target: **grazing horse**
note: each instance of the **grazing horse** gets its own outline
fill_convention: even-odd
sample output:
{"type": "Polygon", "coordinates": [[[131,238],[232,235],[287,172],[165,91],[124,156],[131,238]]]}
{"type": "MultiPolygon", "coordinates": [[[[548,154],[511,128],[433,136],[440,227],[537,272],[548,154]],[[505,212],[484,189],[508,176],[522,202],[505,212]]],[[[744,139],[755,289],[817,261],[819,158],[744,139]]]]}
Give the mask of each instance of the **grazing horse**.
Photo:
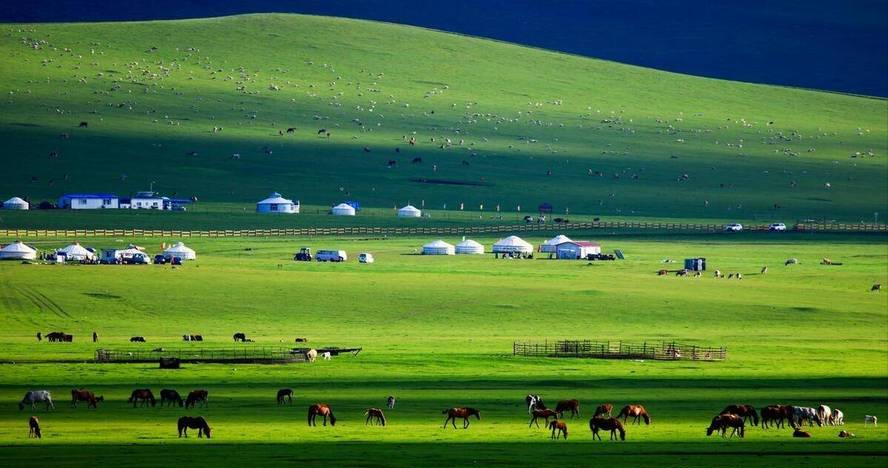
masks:
{"type": "Polygon", "coordinates": [[[664,276],[668,275],[669,271],[665,269],[662,269],[658,271],[657,275],[660,276],[664,276]]]}
{"type": "Polygon", "coordinates": [[[316,359],[318,354],[317,350],[313,349],[310,349],[303,354],[305,354],[305,358],[310,362],[315,362],[316,359]]]}
{"type": "Polygon", "coordinates": [[[832,425],[844,425],[844,415],[842,411],[836,408],[832,410],[831,421],[832,425]]]}
{"type": "Polygon", "coordinates": [[[395,406],[396,400],[394,396],[388,396],[387,399],[387,403],[386,405],[388,409],[393,409],[395,406]]]}
{"type": "Polygon", "coordinates": [[[743,438],[745,434],[745,420],[739,415],[727,413],[723,413],[716,416],[712,419],[711,423],[706,432],[707,436],[711,436],[713,432],[721,432],[722,437],[726,437],[726,432],[728,428],[732,428],[733,430],[730,437],[732,437],[736,434],[741,438],[743,438]]]}
{"type": "Polygon", "coordinates": [[[568,438],[568,430],[567,425],[564,421],[560,420],[554,420],[547,425],[552,430],[551,438],[557,440],[562,434],[565,440],[568,438]]]}
{"type": "Polygon", "coordinates": [[[26,405],[30,405],[32,410],[36,408],[36,403],[45,403],[45,410],[55,409],[52,400],[50,391],[44,390],[34,390],[27,392],[19,404],[20,410],[23,410],[26,405]]]}
{"type": "Polygon", "coordinates": [[[589,427],[593,434],[593,440],[598,437],[598,440],[602,440],[599,434],[599,430],[610,430],[610,440],[615,440],[617,430],[619,433],[620,440],[625,441],[625,436],[626,432],[624,426],[617,418],[611,417],[607,418],[597,417],[592,417],[589,422],[589,427]]]}
{"type": "Polygon", "coordinates": [[[533,409],[544,409],[546,408],[544,404],[540,395],[536,394],[529,394],[525,397],[525,401],[527,405],[528,414],[531,414],[533,409]]]}
{"type": "Polygon", "coordinates": [[[824,425],[834,425],[832,421],[832,409],[828,406],[822,404],[816,409],[818,417],[824,425]]]}
{"type": "Polygon", "coordinates": [[[792,436],[796,438],[811,438],[811,434],[807,431],[803,431],[799,428],[795,428],[795,429],[792,436]]]}
{"type": "Polygon", "coordinates": [[[241,342],[245,342],[247,338],[245,334],[241,332],[238,332],[233,335],[233,340],[236,342],[240,341],[241,342]]]}
{"type": "Polygon", "coordinates": [[[752,426],[759,426],[759,416],[755,408],[750,405],[736,405],[732,404],[724,408],[720,414],[732,414],[740,416],[745,420],[748,418],[752,418],[752,426]]]}
{"type": "Polygon", "coordinates": [[[176,390],[172,389],[162,389],[160,392],[161,400],[161,404],[163,408],[167,403],[170,405],[177,405],[181,407],[184,405],[183,400],[180,395],[176,390]]]}
{"type": "Polygon", "coordinates": [[[277,395],[277,405],[284,405],[285,401],[292,405],[292,396],[294,392],[291,388],[286,388],[278,390],[277,395]]]}
{"type": "Polygon", "coordinates": [[[449,421],[452,425],[454,429],[456,429],[455,420],[458,418],[462,418],[464,422],[463,429],[467,429],[470,424],[469,418],[474,415],[480,421],[480,411],[476,409],[468,407],[455,407],[442,411],[442,414],[448,415],[444,422],[443,428],[446,428],[449,421]]]}
{"type": "Polygon", "coordinates": [[[572,399],[570,400],[563,400],[558,402],[556,406],[556,411],[560,417],[563,417],[563,413],[568,410],[571,412],[571,418],[579,415],[579,407],[580,405],[578,400],[572,399]]]}
{"type": "Polygon", "coordinates": [[[809,426],[813,427],[815,421],[819,427],[823,425],[823,421],[819,416],[814,408],[810,407],[797,407],[793,406],[792,409],[791,424],[795,427],[801,427],[803,422],[807,421],[809,426]]]}
{"type": "Polygon", "coordinates": [[[613,405],[609,403],[605,403],[598,406],[595,410],[593,417],[606,416],[610,417],[613,409],[613,405]]]}
{"type": "Polygon", "coordinates": [[[872,285],[870,292],[876,291],[874,292],[880,292],[881,290],[881,285],[880,283],[876,283],[872,285]]]}
{"type": "Polygon", "coordinates": [[[761,427],[764,429],[773,425],[778,428],[783,428],[786,420],[791,419],[791,415],[792,411],[790,406],[784,405],[769,405],[761,410],[761,427]]]}
{"type": "Polygon", "coordinates": [[[329,405],[320,403],[309,406],[308,415],[308,426],[316,426],[316,419],[318,415],[323,416],[323,425],[326,427],[328,415],[329,417],[331,426],[335,426],[336,419],[329,405]]]}
{"type": "Polygon", "coordinates": [[[78,126],[80,128],[88,128],[88,122],[86,121],[81,121],[78,126]]]}
{"type": "Polygon", "coordinates": [[[622,417],[625,424],[628,418],[629,417],[633,417],[633,424],[640,424],[639,418],[643,419],[646,425],[650,425],[651,418],[645,408],[641,405],[625,405],[616,417],[618,418],[622,417]]]}
{"type": "Polygon", "coordinates": [[[199,416],[195,417],[183,416],[178,419],[178,435],[180,438],[184,435],[187,439],[187,428],[199,429],[198,436],[200,438],[205,434],[207,438],[211,438],[211,430],[208,424],[204,418],[199,416]]]}
{"type": "Polygon", "coordinates": [[[864,426],[865,426],[871,423],[875,426],[877,426],[877,423],[878,419],[876,416],[872,415],[865,415],[864,420],[864,426]]]}
{"type": "Polygon", "coordinates": [[[197,403],[201,402],[204,407],[208,406],[208,390],[194,390],[189,393],[186,399],[185,404],[185,408],[195,407],[197,403]]]}
{"type": "Polygon", "coordinates": [[[89,407],[97,408],[97,403],[104,401],[103,396],[96,397],[93,392],[89,391],[85,389],[72,389],[71,392],[72,399],[71,406],[76,408],[79,401],[86,401],[89,407]]]}
{"type": "Polygon", "coordinates": [[[156,400],[151,390],[149,389],[137,389],[132,392],[128,402],[132,403],[134,408],[136,407],[138,402],[141,402],[144,407],[148,402],[152,407],[156,406],[156,400]]]}
{"type": "Polygon", "coordinates": [[[367,425],[375,421],[375,423],[384,426],[386,425],[386,419],[382,410],[378,408],[368,408],[364,414],[366,416],[365,425],[367,425]]]}
{"type": "Polygon", "coordinates": [[[35,416],[31,416],[29,420],[29,438],[42,438],[42,435],[39,423],[39,419],[35,416]]]}
{"type": "Polygon", "coordinates": [[[558,419],[558,412],[548,409],[533,409],[531,413],[532,416],[529,424],[529,428],[532,424],[536,424],[538,428],[540,427],[538,423],[538,419],[543,418],[548,427],[550,417],[555,417],[553,418],[558,419]]]}

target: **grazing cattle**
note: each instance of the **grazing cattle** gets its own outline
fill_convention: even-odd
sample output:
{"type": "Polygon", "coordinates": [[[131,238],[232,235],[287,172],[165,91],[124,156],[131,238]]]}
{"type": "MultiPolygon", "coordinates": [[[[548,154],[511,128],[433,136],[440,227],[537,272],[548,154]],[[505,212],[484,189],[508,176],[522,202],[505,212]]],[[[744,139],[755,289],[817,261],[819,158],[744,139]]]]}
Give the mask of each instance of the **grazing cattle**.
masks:
{"type": "Polygon", "coordinates": [[[286,132],[289,133],[294,133],[296,130],[296,128],[292,127],[288,128],[287,128],[286,132]]]}
{"type": "Polygon", "coordinates": [[[93,392],[89,391],[85,389],[72,389],[71,392],[72,399],[71,406],[76,408],[79,401],[86,401],[89,407],[97,408],[97,402],[103,402],[104,400],[103,396],[96,397],[93,392]]]}
{"type": "Polygon", "coordinates": [[[442,411],[442,414],[448,415],[444,422],[443,428],[446,428],[449,421],[452,425],[455,430],[456,428],[455,421],[458,417],[463,419],[463,429],[467,429],[470,424],[469,417],[474,416],[480,421],[480,411],[476,409],[468,407],[455,407],[442,411]]]}
{"type": "Polygon", "coordinates": [[[133,404],[134,409],[137,405],[137,403],[141,402],[141,405],[144,406],[149,403],[152,407],[156,406],[156,400],[151,390],[149,389],[137,389],[132,392],[128,402],[133,404]]]}
{"type": "Polygon", "coordinates": [[[318,354],[316,350],[314,349],[310,349],[303,354],[305,354],[305,358],[310,362],[315,362],[316,359],[318,354]]]}
{"type": "Polygon", "coordinates": [[[811,438],[811,434],[807,431],[803,431],[799,428],[795,428],[792,436],[796,438],[811,438]]]}
{"type": "Polygon", "coordinates": [[[880,283],[877,283],[873,284],[870,291],[873,292],[873,291],[878,292],[882,291],[881,290],[881,285],[880,283]]]}
{"type": "Polygon", "coordinates": [[[378,408],[368,408],[364,414],[366,416],[365,425],[367,425],[373,422],[380,425],[385,426],[386,424],[386,420],[384,414],[382,410],[378,408]]]}
{"type": "Polygon", "coordinates": [[[633,424],[640,424],[639,419],[643,419],[646,425],[650,425],[651,418],[645,408],[641,405],[625,405],[617,416],[617,418],[622,417],[625,424],[628,418],[629,417],[633,417],[633,424]]]}
{"type": "Polygon", "coordinates": [[[86,121],[81,121],[78,126],[78,128],[88,128],[88,122],[86,121]]]}
{"type": "Polygon", "coordinates": [[[790,265],[797,264],[799,263],[798,259],[794,258],[790,258],[786,260],[784,265],[786,266],[790,265]]]}
{"type": "Polygon", "coordinates": [[[729,405],[724,408],[720,414],[733,414],[742,417],[744,421],[751,417],[752,420],[752,426],[759,426],[759,416],[755,408],[750,405],[729,405]]]}
{"type": "Polygon", "coordinates": [[[531,416],[529,427],[534,424],[539,428],[538,419],[542,418],[548,427],[549,419],[551,417],[558,419],[558,412],[548,409],[533,409],[531,412],[531,416]]]}
{"type": "Polygon", "coordinates": [[[876,416],[872,415],[865,415],[864,420],[864,426],[865,426],[871,423],[875,426],[877,426],[877,423],[878,419],[876,416]]]}
{"type": "Polygon", "coordinates": [[[595,410],[593,417],[607,416],[610,417],[613,409],[613,405],[609,403],[605,403],[598,406],[595,410]]]}
{"type": "Polygon", "coordinates": [[[821,404],[817,409],[817,416],[821,421],[825,425],[833,425],[832,420],[832,409],[828,406],[821,404]]]}
{"type": "Polygon", "coordinates": [[[331,426],[335,426],[336,419],[329,405],[320,403],[309,406],[308,415],[308,426],[316,426],[316,419],[319,415],[323,417],[323,425],[326,426],[328,417],[329,416],[331,426]]]}
{"type": "Polygon", "coordinates": [[[162,407],[169,405],[176,405],[183,408],[184,404],[183,399],[177,391],[173,389],[162,389],[160,392],[161,399],[161,403],[162,407]]]}
{"type": "Polygon", "coordinates": [[[568,438],[568,430],[567,425],[564,421],[560,420],[554,420],[547,425],[552,430],[551,439],[557,440],[562,434],[565,440],[568,438]]]}
{"type": "Polygon", "coordinates": [[[414,164],[418,164],[423,162],[422,158],[420,157],[414,157],[411,162],[414,164]]]}
{"type": "Polygon", "coordinates": [[[688,274],[688,270],[686,269],[682,269],[676,272],[676,276],[687,276],[688,274]]]}
{"type": "Polygon", "coordinates": [[[321,353],[323,360],[331,360],[332,355],[331,354],[329,351],[324,351],[326,352],[321,353]]]}
{"type": "Polygon", "coordinates": [[[233,335],[233,340],[236,342],[240,341],[241,342],[245,342],[247,339],[245,334],[241,332],[238,332],[233,335]]]}
{"type": "Polygon", "coordinates": [[[185,408],[195,407],[197,403],[201,403],[204,407],[208,406],[208,390],[194,390],[189,393],[186,399],[185,404],[185,408]]]}
{"type": "Polygon", "coordinates": [[[599,433],[600,430],[606,430],[610,431],[610,440],[616,440],[616,432],[619,432],[619,439],[625,441],[626,432],[622,423],[616,418],[611,417],[607,418],[597,417],[590,418],[589,425],[593,435],[593,440],[597,439],[602,440],[599,433]]]}
{"type": "Polygon", "coordinates": [[[29,420],[29,433],[28,438],[42,438],[41,429],[39,423],[39,419],[35,416],[31,416],[29,420]]]}
{"type": "Polygon", "coordinates": [[[540,395],[536,394],[529,394],[525,397],[525,401],[527,405],[527,410],[529,415],[533,409],[544,409],[546,408],[544,404],[540,395]]]}
{"type": "Polygon", "coordinates": [[[292,404],[292,396],[294,392],[291,388],[285,388],[278,390],[276,398],[278,405],[282,405],[286,403],[292,404]]]}
{"type": "Polygon", "coordinates": [[[732,428],[733,430],[730,436],[732,438],[735,434],[742,438],[745,436],[745,422],[743,418],[735,414],[720,414],[713,418],[710,425],[707,429],[706,433],[708,437],[714,432],[721,431],[722,437],[726,436],[727,429],[732,428]]]}
{"type": "Polygon", "coordinates": [[[387,399],[387,403],[386,405],[388,409],[393,409],[395,406],[396,400],[394,396],[388,396],[387,399]]]}
{"type": "Polygon", "coordinates": [[[579,415],[579,409],[580,405],[578,400],[573,399],[571,400],[563,400],[558,402],[556,406],[556,411],[562,418],[565,411],[570,411],[572,418],[579,415]]]}
{"type": "Polygon", "coordinates": [[[327,133],[327,130],[324,128],[322,128],[317,131],[317,135],[319,135],[327,133]]]}
{"type": "Polygon", "coordinates": [[[839,432],[838,437],[843,438],[854,438],[855,436],[854,434],[848,431],[844,430],[843,430],[839,432]]]}
{"type": "Polygon", "coordinates": [[[658,276],[665,276],[669,274],[668,270],[662,269],[657,272],[658,276]]]}
{"type": "Polygon", "coordinates": [[[45,410],[55,409],[50,392],[46,390],[33,390],[27,392],[19,404],[20,410],[23,410],[26,405],[30,405],[31,409],[36,409],[36,403],[45,403],[45,410]]]}
{"type": "Polygon", "coordinates": [[[830,420],[832,425],[836,425],[839,426],[844,425],[844,415],[842,411],[836,408],[832,410],[832,414],[830,420]]]}
{"type": "Polygon", "coordinates": [[[144,337],[140,336],[133,336],[135,337],[131,337],[129,341],[132,342],[144,342],[146,341],[144,337]]]}
{"type": "Polygon", "coordinates": [[[204,418],[199,416],[195,417],[183,416],[178,419],[178,437],[187,437],[187,429],[199,429],[198,436],[200,438],[205,434],[207,438],[211,438],[211,430],[208,424],[204,418]]]}
{"type": "Polygon", "coordinates": [[[395,160],[388,160],[387,163],[387,167],[392,168],[390,167],[394,167],[397,163],[397,161],[395,160]]]}
{"type": "Polygon", "coordinates": [[[760,274],[763,274],[761,275],[767,274],[768,270],[768,268],[769,267],[765,266],[761,268],[760,274]]]}
{"type": "Polygon", "coordinates": [[[778,428],[783,428],[786,420],[791,420],[792,410],[792,406],[782,405],[770,405],[765,407],[761,411],[761,425],[762,429],[771,427],[773,425],[778,428]]]}
{"type": "Polygon", "coordinates": [[[803,422],[807,421],[809,426],[813,426],[814,422],[816,422],[818,426],[822,426],[823,422],[818,415],[816,410],[811,407],[797,407],[793,406],[792,408],[791,425],[801,427],[803,422]]]}
{"type": "Polygon", "coordinates": [[[719,270],[715,270],[714,275],[714,277],[718,278],[722,278],[724,277],[723,273],[719,270]]]}
{"type": "Polygon", "coordinates": [[[308,339],[303,337],[297,337],[296,339],[295,337],[295,342],[298,343],[303,343],[308,342],[308,339]]]}

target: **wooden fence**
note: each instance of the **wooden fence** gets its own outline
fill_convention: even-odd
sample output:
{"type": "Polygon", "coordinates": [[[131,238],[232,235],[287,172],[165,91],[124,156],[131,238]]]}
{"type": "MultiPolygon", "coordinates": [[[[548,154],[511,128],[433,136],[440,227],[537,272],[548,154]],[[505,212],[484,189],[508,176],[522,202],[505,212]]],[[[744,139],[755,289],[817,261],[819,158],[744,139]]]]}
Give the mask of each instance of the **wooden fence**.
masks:
{"type": "Polygon", "coordinates": [[[692,344],[672,342],[648,343],[628,343],[619,341],[564,340],[556,341],[547,341],[540,342],[513,342],[513,355],[519,356],[542,357],[561,357],[615,359],[681,360],[721,361],[727,359],[727,349],[723,347],[704,347],[692,344]]]}
{"type": "Polygon", "coordinates": [[[306,361],[304,350],[279,347],[245,347],[232,348],[185,348],[165,349],[158,351],[143,349],[98,349],[95,353],[95,361],[101,363],[142,363],[149,362],[158,363],[161,358],[176,358],[182,362],[235,363],[275,363],[302,362],[306,361]]]}
{"type": "MultiPolygon", "coordinates": [[[[83,238],[88,237],[143,237],[176,238],[253,237],[276,237],[280,236],[297,237],[363,235],[397,236],[402,235],[446,235],[491,234],[605,229],[614,230],[661,231],[688,232],[720,232],[725,228],[723,224],[669,223],[657,222],[621,222],[598,222],[547,224],[528,223],[524,224],[479,226],[413,227],[347,227],[217,230],[158,230],[136,229],[88,229],[66,230],[31,229],[0,229],[0,237],[13,238],[57,237],[83,238]]],[[[888,232],[888,224],[860,224],[828,223],[814,224],[806,223],[793,226],[791,230],[802,232],[847,232],[851,233],[888,232]]],[[[759,232],[768,230],[768,224],[744,226],[745,231],[759,232]]]]}

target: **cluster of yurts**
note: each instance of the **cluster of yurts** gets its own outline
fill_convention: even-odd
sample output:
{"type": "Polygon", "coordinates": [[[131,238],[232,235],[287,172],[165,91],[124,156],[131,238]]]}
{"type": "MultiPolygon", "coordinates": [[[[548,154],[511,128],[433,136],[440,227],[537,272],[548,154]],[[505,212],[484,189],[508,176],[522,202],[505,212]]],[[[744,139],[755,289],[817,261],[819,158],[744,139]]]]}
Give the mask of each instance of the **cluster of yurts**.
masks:
{"type": "MultiPolygon", "coordinates": [[[[422,255],[444,255],[467,254],[485,254],[485,246],[474,240],[464,238],[462,242],[453,245],[442,240],[436,240],[422,246],[422,255]]],[[[533,253],[534,249],[533,245],[517,236],[512,235],[500,240],[493,244],[492,249],[492,253],[499,254],[528,255],[533,253]]],[[[564,235],[559,235],[543,243],[540,247],[539,251],[543,253],[554,253],[557,245],[572,241],[564,235]]]]}
{"type": "MultiPolygon", "coordinates": [[[[63,248],[43,252],[51,255],[54,261],[72,262],[95,261],[100,259],[99,253],[94,248],[84,247],[76,242],[63,248]]],[[[20,241],[16,241],[0,248],[0,260],[36,260],[38,256],[38,250],[31,246],[20,241]]],[[[160,254],[167,259],[178,258],[182,260],[195,260],[197,256],[195,251],[182,243],[178,242],[162,250],[160,254]]],[[[122,259],[134,255],[145,255],[149,263],[150,259],[141,247],[130,245],[123,249],[104,249],[101,256],[102,260],[122,259]]]]}

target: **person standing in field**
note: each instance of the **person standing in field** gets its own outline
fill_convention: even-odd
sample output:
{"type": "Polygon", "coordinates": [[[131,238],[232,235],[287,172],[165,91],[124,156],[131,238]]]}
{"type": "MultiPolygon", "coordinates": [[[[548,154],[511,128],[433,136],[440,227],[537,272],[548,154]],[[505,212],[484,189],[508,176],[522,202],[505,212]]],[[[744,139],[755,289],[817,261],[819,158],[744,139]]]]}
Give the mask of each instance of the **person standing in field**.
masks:
{"type": "Polygon", "coordinates": [[[98,337],[97,332],[93,331],[92,338],[94,343],[96,343],[98,339],[98,337]]]}
{"type": "Polygon", "coordinates": [[[41,332],[38,331],[36,335],[36,336],[38,340],[38,341],[42,341],[42,336],[41,332]]]}

